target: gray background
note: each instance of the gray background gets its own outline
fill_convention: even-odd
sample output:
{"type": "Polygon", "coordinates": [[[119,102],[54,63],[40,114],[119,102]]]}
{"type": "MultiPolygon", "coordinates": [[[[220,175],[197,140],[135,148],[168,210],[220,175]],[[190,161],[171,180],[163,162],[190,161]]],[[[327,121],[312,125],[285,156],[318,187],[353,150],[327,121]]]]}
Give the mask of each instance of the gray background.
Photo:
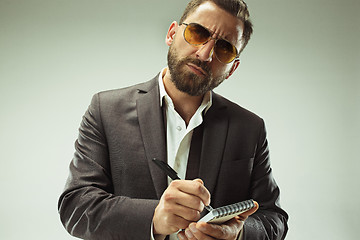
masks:
{"type": "MultiPolygon", "coordinates": [[[[187,1],[173,0],[164,1],[58,0],[0,0],[0,157],[1,161],[0,182],[1,193],[0,204],[0,239],[73,239],[65,231],[60,223],[57,211],[57,200],[63,188],[68,172],[68,166],[74,151],[73,144],[76,138],[79,124],[93,94],[102,90],[117,88],[144,81],[154,77],[166,63],[167,47],[164,42],[167,29],[171,22],[179,19],[187,1]]],[[[324,0],[302,1],[278,0],[247,0],[256,31],[241,58],[242,63],[234,76],[222,84],[216,91],[263,117],[266,122],[270,144],[273,172],[282,191],[282,205],[290,214],[288,240],[317,239],[358,239],[359,207],[359,174],[360,113],[359,78],[360,0],[324,0]]]]}

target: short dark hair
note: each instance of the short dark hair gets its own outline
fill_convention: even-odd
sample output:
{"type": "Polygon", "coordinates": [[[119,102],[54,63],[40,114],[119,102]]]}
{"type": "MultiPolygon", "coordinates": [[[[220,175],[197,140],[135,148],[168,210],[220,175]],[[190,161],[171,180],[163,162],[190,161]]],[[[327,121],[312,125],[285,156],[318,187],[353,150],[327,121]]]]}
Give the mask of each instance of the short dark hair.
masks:
{"type": "Polygon", "coordinates": [[[243,0],[191,0],[188,4],[180,20],[180,23],[183,23],[188,16],[199,6],[203,3],[208,1],[214,3],[218,6],[231,14],[236,17],[243,22],[244,26],[241,49],[239,49],[239,53],[242,52],[245,47],[250,39],[251,35],[253,31],[253,27],[247,5],[243,0]]]}

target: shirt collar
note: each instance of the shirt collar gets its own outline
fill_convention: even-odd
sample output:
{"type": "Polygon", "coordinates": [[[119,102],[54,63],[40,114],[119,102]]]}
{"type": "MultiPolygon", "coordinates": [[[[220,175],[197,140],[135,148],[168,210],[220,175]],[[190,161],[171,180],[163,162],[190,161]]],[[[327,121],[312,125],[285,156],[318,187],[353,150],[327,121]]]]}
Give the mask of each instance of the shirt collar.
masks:
{"type": "Polygon", "coordinates": [[[165,89],[163,81],[163,78],[165,74],[166,70],[166,68],[163,68],[160,74],[159,75],[158,79],[160,94],[160,105],[162,108],[163,102],[163,100],[165,96],[169,96],[168,95],[165,89]]]}
{"type": "MultiPolygon", "coordinates": [[[[159,83],[160,97],[159,102],[160,100],[160,105],[162,108],[163,104],[163,100],[165,97],[165,101],[169,104],[173,105],[171,98],[170,98],[165,89],[164,83],[163,82],[163,78],[165,74],[166,70],[164,67],[159,75],[158,81],[159,83]]],[[[206,114],[206,113],[212,105],[212,91],[208,91],[204,96],[201,104],[199,108],[205,109],[204,110],[204,114],[206,114]]]]}

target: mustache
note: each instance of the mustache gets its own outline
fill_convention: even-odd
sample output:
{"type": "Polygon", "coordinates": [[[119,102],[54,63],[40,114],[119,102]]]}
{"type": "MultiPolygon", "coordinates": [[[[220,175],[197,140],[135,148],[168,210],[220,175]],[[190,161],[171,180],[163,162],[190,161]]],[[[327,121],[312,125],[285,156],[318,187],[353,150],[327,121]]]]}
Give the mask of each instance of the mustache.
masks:
{"type": "Polygon", "coordinates": [[[211,75],[211,71],[209,65],[205,62],[202,61],[198,59],[195,59],[191,57],[187,57],[182,60],[183,65],[184,64],[189,63],[191,63],[195,65],[203,70],[207,76],[210,76],[211,75]]]}

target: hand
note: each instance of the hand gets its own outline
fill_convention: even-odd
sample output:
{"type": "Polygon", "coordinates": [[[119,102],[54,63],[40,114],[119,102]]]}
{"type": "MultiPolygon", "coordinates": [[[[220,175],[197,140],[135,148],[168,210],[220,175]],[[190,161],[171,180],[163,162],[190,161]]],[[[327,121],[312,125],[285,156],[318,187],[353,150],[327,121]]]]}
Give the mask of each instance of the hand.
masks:
{"type": "Polygon", "coordinates": [[[191,222],[199,221],[200,217],[200,213],[204,210],[204,205],[210,205],[210,194],[203,184],[203,181],[199,179],[193,180],[178,180],[172,181],[161,197],[160,201],[157,207],[156,207],[153,219],[153,229],[155,235],[168,235],[177,232],[178,230],[187,228],[191,222]]]}
{"type": "Polygon", "coordinates": [[[214,224],[202,222],[195,223],[195,222],[191,223],[188,228],[183,231],[179,232],[178,235],[179,239],[184,240],[205,240],[216,239],[235,240],[238,236],[243,227],[245,220],[252,214],[257,211],[259,206],[257,202],[255,202],[255,207],[230,220],[223,224],[214,224]]]}

